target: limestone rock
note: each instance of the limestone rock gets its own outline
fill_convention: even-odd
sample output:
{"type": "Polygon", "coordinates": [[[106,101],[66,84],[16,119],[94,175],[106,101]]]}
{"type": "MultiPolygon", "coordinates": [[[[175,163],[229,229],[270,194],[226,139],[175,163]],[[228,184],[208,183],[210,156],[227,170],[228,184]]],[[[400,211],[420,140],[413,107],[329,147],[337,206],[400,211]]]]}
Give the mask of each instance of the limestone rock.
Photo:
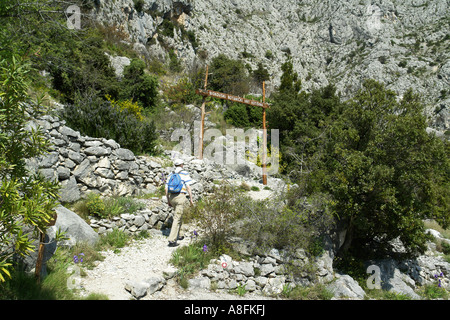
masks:
{"type": "Polygon", "coordinates": [[[85,242],[93,245],[97,242],[99,237],[97,233],[82,219],[75,213],[68,209],[62,206],[58,206],[55,210],[57,217],[55,225],[51,228],[55,230],[59,229],[64,232],[65,232],[65,236],[69,238],[69,239],[62,242],[63,245],[72,246],[80,242],[85,242]]]}
{"type": "Polygon", "coordinates": [[[150,295],[154,293],[159,290],[165,285],[166,281],[163,276],[154,276],[145,280],[145,282],[148,286],[147,293],[150,295]]]}
{"type": "Polygon", "coordinates": [[[125,290],[129,291],[134,298],[139,299],[143,297],[147,294],[148,286],[147,282],[141,281],[139,282],[135,281],[127,281],[125,285],[125,290]]]}
{"type": "MultiPolygon", "coordinates": [[[[102,23],[123,26],[123,32],[127,34],[133,47],[143,56],[164,57],[167,53],[158,34],[165,17],[173,18],[186,30],[195,34],[196,43],[191,43],[175,31],[173,37],[164,36],[164,46],[174,48],[177,56],[188,69],[200,60],[210,61],[220,54],[236,59],[241,59],[255,71],[261,62],[271,75],[270,87],[266,90],[273,90],[280,84],[281,68],[288,53],[292,57],[294,69],[302,80],[302,88],[308,91],[329,84],[330,78],[344,98],[349,98],[361,86],[361,75],[385,83],[389,88],[402,94],[412,87],[422,95],[433,113],[437,101],[448,113],[449,103],[441,93],[447,91],[450,77],[450,60],[445,45],[448,31],[444,22],[448,15],[449,5],[445,0],[428,2],[412,0],[402,1],[387,0],[377,3],[357,0],[324,2],[317,0],[298,1],[282,0],[252,0],[230,1],[213,0],[197,1],[166,1],[146,0],[140,13],[135,12],[133,0],[102,1],[91,13],[102,23]]],[[[122,62],[115,67],[120,74],[122,62]]],[[[449,123],[448,119],[442,119],[439,124],[449,123]]]]}
{"type": "Polygon", "coordinates": [[[207,277],[200,277],[191,279],[188,280],[189,290],[202,289],[207,289],[209,290],[211,286],[211,282],[209,278],[207,277]]]}
{"type": "Polygon", "coordinates": [[[94,147],[89,147],[84,150],[84,152],[88,155],[93,155],[99,157],[107,155],[110,153],[107,149],[99,146],[92,146],[94,147]]]}
{"type": "Polygon", "coordinates": [[[81,196],[75,177],[71,177],[61,182],[61,188],[59,192],[60,200],[60,201],[64,203],[66,202],[71,203],[75,202],[80,199],[81,196]]]}
{"type": "Polygon", "coordinates": [[[336,280],[327,286],[328,290],[332,292],[336,298],[350,298],[363,299],[365,295],[364,291],[354,279],[347,275],[343,275],[337,274],[336,276],[336,280]]]}
{"type": "Polygon", "coordinates": [[[120,148],[116,150],[112,153],[115,155],[121,160],[130,161],[135,160],[135,157],[133,152],[128,149],[122,148],[120,148]]]}

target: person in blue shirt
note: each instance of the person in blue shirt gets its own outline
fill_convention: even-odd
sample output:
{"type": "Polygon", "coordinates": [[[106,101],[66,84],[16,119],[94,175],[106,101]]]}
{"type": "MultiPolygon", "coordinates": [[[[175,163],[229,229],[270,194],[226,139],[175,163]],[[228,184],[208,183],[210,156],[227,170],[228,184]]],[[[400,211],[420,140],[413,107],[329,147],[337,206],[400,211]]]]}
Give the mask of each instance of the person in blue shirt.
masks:
{"type": "Polygon", "coordinates": [[[167,178],[165,188],[165,194],[167,198],[169,206],[172,206],[174,209],[174,213],[172,227],[168,239],[170,248],[178,245],[177,240],[183,240],[179,236],[180,231],[182,223],[182,217],[186,206],[188,202],[187,195],[189,195],[189,200],[191,205],[193,205],[192,192],[190,187],[192,180],[188,172],[183,170],[184,164],[183,160],[177,158],[174,162],[175,168],[174,172],[179,174],[183,184],[181,191],[177,193],[170,193],[168,190],[168,185],[171,175],[167,178]]]}

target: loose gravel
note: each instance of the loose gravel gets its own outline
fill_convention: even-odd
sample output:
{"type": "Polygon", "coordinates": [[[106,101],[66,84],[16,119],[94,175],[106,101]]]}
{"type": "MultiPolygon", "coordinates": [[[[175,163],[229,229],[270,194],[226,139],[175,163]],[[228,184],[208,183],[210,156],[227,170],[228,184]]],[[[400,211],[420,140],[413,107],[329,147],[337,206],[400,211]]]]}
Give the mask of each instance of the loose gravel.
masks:
{"type": "MultiPolygon", "coordinates": [[[[115,253],[111,250],[103,251],[104,260],[98,263],[96,267],[91,270],[85,270],[85,274],[81,280],[81,295],[86,296],[92,293],[98,293],[106,295],[111,300],[130,300],[135,298],[125,288],[126,283],[130,281],[139,281],[147,279],[153,276],[162,276],[164,271],[177,270],[169,262],[173,253],[178,247],[168,247],[167,236],[156,230],[150,230],[151,237],[141,240],[135,240],[128,246],[120,249],[120,252],[115,253]]],[[[272,299],[272,298],[250,293],[241,296],[224,291],[212,291],[204,289],[183,289],[173,278],[168,280],[163,288],[151,295],[144,296],[139,300],[244,300],[248,299],[255,300],[272,299]]],[[[188,245],[191,240],[187,238],[179,242],[180,246],[188,245]]]]}

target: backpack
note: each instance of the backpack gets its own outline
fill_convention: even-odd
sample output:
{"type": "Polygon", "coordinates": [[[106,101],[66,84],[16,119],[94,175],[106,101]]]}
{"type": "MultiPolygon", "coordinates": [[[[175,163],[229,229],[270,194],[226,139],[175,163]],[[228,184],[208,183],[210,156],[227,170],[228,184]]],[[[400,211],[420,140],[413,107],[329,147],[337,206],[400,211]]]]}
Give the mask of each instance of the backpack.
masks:
{"type": "Polygon", "coordinates": [[[170,177],[168,183],[168,192],[171,193],[180,193],[182,189],[183,185],[183,182],[179,174],[174,172],[173,173],[170,177]]]}

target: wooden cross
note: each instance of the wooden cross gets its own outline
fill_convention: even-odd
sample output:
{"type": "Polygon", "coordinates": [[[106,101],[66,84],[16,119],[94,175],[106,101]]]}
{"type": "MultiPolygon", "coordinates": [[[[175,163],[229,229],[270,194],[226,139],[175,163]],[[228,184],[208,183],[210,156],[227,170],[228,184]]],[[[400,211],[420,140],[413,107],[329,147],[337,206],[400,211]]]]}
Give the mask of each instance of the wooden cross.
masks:
{"type": "Polygon", "coordinates": [[[203,148],[204,126],[205,113],[206,97],[212,97],[226,100],[246,104],[252,106],[257,106],[263,108],[263,147],[262,162],[263,184],[267,186],[267,170],[266,166],[267,152],[267,140],[266,117],[266,109],[270,107],[265,101],[265,82],[263,82],[263,102],[258,101],[219,92],[207,90],[208,71],[208,67],[207,65],[205,80],[204,89],[197,89],[196,93],[203,96],[203,99],[201,107],[201,124],[199,144],[199,159],[203,159],[203,148]]]}

